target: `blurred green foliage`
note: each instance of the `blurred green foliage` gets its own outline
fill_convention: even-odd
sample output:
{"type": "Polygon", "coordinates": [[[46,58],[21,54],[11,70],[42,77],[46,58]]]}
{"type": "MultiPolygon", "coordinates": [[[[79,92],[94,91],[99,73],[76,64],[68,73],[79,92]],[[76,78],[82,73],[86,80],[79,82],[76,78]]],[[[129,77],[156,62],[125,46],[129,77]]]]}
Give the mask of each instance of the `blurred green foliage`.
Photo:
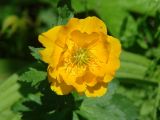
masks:
{"type": "Polygon", "coordinates": [[[64,120],[160,120],[160,0],[89,0],[25,0],[21,1],[17,0],[7,0],[5,1],[0,1],[1,16],[0,17],[0,91],[2,91],[0,94],[0,120],[64,120]],[[45,31],[54,26],[67,23],[68,19],[74,16],[80,18],[84,18],[87,16],[94,16],[92,15],[100,17],[106,24],[107,26],[108,33],[115,36],[121,40],[123,50],[121,56],[121,67],[117,73],[115,78],[109,85],[109,90],[107,94],[100,98],[87,98],[73,93],[67,96],[57,96],[50,90],[46,75],[47,66],[41,62],[38,52],[41,49],[38,40],[38,36],[41,32],[45,31]]]}

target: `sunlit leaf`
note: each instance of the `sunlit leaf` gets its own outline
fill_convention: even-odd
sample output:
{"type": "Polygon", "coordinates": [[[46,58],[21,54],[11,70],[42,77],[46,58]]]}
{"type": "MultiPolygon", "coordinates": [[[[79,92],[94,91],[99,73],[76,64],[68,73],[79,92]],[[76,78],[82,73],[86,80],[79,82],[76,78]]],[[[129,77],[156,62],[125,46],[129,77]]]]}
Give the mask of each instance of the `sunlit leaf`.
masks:
{"type": "Polygon", "coordinates": [[[32,86],[36,86],[39,82],[45,80],[47,75],[47,73],[43,71],[39,71],[33,68],[30,68],[29,71],[26,72],[21,75],[19,79],[22,81],[26,82],[31,83],[32,86]]]}

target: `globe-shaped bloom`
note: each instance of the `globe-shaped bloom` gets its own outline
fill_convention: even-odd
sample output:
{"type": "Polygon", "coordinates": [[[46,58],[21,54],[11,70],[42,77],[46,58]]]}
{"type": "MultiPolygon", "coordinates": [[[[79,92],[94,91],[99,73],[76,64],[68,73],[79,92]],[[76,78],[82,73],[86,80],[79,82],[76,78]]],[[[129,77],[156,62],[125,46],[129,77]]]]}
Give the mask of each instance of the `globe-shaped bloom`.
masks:
{"type": "Polygon", "coordinates": [[[56,26],[47,31],[43,33],[39,36],[39,40],[45,48],[42,50],[40,52],[42,59],[44,62],[48,63],[48,78],[51,84],[51,89],[59,95],[64,95],[68,94],[72,91],[76,91],[81,94],[85,93],[84,94],[89,97],[95,97],[104,95],[106,92],[108,83],[112,80],[115,75],[116,70],[120,67],[120,62],[119,58],[121,50],[121,46],[119,40],[111,36],[107,35],[107,30],[105,25],[103,21],[102,21],[96,17],[88,17],[84,19],[71,18],[66,25],[56,26]]]}

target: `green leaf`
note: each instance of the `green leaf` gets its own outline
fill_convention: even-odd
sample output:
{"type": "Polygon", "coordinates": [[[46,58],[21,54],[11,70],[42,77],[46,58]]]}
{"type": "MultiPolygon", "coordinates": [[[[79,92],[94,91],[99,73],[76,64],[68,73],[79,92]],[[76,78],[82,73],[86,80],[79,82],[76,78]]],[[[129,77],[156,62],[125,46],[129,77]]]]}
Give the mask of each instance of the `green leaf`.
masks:
{"type": "Polygon", "coordinates": [[[147,77],[146,76],[149,71],[148,71],[150,66],[152,63],[152,61],[141,55],[134,54],[129,52],[123,51],[122,50],[121,57],[121,65],[119,70],[118,71],[117,70],[116,77],[121,80],[119,81],[121,82],[125,81],[125,82],[137,84],[142,84],[142,82],[144,86],[144,84],[153,85],[158,85],[157,77],[158,78],[160,78],[160,75],[155,74],[160,70],[158,68],[155,72],[154,70],[153,76],[149,78],[147,77]]]}
{"type": "Polygon", "coordinates": [[[67,6],[62,7],[64,8],[58,8],[59,15],[58,19],[58,23],[56,24],[61,25],[62,25],[66,24],[68,20],[74,16],[73,12],[70,11],[67,6]]]}
{"type": "Polygon", "coordinates": [[[136,108],[132,103],[130,100],[125,97],[118,94],[116,94],[111,98],[113,99],[107,99],[107,96],[104,96],[100,98],[89,98],[85,99],[79,111],[77,111],[78,114],[83,117],[87,119],[88,120],[136,120],[138,117],[137,109],[136,108]]]}
{"type": "Polygon", "coordinates": [[[21,112],[32,111],[30,110],[32,109],[27,106],[23,104],[26,102],[30,102],[31,101],[36,103],[40,105],[43,103],[41,103],[40,94],[38,93],[36,94],[30,94],[26,97],[28,98],[23,98],[15,103],[12,107],[12,110],[15,112],[21,112]]]}
{"type": "Polygon", "coordinates": [[[22,81],[26,82],[31,83],[32,86],[36,86],[37,84],[46,79],[47,73],[43,71],[39,71],[33,68],[30,68],[29,71],[26,72],[21,75],[19,79],[22,81]]]}
{"type": "Polygon", "coordinates": [[[154,105],[155,101],[156,100],[149,100],[147,101],[143,101],[142,108],[141,106],[140,113],[141,115],[145,115],[149,114],[154,111],[155,107],[154,105]]]}
{"type": "Polygon", "coordinates": [[[11,107],[13,104],[14,103],[20,98],[23,96],[19,93],[18,88],[19,90],[20,86],[17,82],[19,76],[16,74],[14,74],[12,75],[1,84],[0,85],[0,91],[2,91],[4,92],[1,92],[0,97],[0,118],[3,118],[3,120],[20,120],[20,115],[15,113],[11,110],[11,107]]]}
{"type": "Polygon", "coordinates": [[[106,95],[107,99],[111,99],[114,94],[115,94],[117,89],[119,85],[119,83],[118,79],[115,79],[111,81],[108,86],[108,91],[106,95]]]}
{"type": "Polygon", "coordinates": [[[73,112],[73,119],[71,120],[79,120],[78,116],[76,112],[73,112]]]}
{"type": "Polygon", "coordinates": [[[58,15],[59,13],[58,22],[57,24],[59,25],[62,25],[66,24],[68,20],[74,16],[73,11],[71,5],[71,1],[69,0],[59,0],[59,2],[57,6],[58,8],[58,15]]]}
{"type": "Polygon", "coordinates": [[[39,50],[42,50],[44,48],[35,48],[31,46],[29,46],[30,51],[31,49],[31,54],[35,59],[40,60],[41,58],[40,53],[39,55],[39,50]]]}
{"type": "Polygon", "coordinates": [[[142,39],[137,39],[137,43],[144,49],[148,49],[148,44],[142,39]]]}
{"type": "Polygon", "coordinates": [[[40,96],[41,98],[41,94],[39,93],[35,94],[30,94],[28,95],[28,99],[35,102],[39,104],[42,104],[41,100],[40,96]]]}
{"type": "Polygon", "coordinates": [[[12,110],[15,112],[17,112],[22,111],[20,112],[25,111],[30,111],[30,108],[29,108],[23,104],[22,105],[22,101],[18,101],[12,106],[12,110]]]}

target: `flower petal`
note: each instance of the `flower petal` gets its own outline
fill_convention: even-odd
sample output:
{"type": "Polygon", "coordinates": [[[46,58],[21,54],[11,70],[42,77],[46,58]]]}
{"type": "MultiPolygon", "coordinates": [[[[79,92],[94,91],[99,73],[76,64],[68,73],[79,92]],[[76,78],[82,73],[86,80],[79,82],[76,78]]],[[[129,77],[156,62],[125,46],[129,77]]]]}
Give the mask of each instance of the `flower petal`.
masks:
{"type": "Polygon", "coordinates": [[[80,19],[75,18],[71,18],[68,22],[66,26],[69,30],[71,33],[73,30],[77,30],[77,28],[79,24],[80,19]]]}
{"type": "Polygon", "coordinates": [[[86,89],[86,85],[84,80],[82,78],[81,80],[81,76],[79,79],[78,77],[72,85],[73,85],[73,86],[77,91],[77,92],[81,93],[79,92],[84,92],[86,89]]]}
{"type": "Polygon", "coordinates": [[[73,87],[69,85],[68,85],[64,82],[62,82],[60,83],[55,80],[51,83],[51,86],[50,86],[53,91],[54,91],[59,95],[66,95],[70,93],[73,89],[73,87]]]}
{"type": "Polygon", "coordinates": [[[96,85],[97,83],[97,76],[96,76],[90,72],[88,70],[85,75],[80,79],[83,79],[84,80],[87,86],[91,86],[91,87],[96,85]]]}
{"type": "Polygon", "coordinates": [[[57,45],[63,48],[65,48],[67,39],[68,39],[69,33],[70,33],[68,27],[64,26],[63,26],[57,35],[57,38],[55,42],[57,45]]]}
{"type": "Polygon", "coordinates": [[[99,59],[99,61],[106,63],[108,59],[109,52],[109,48],[110,49],[106,40],[106,38],[108,36],[104,35],[105,37],[102,37],[102,34],[99,39],[94,46],[90,47],[89,50],[93,58],[94,57],[99,59]]]}
{"type": "Polygon", "coordinates": [[[52,67],[56,67],[59,63],[60,64],[62,60],[61,59],[62,54],[64,50],[60,47],[56,45],[52,54],[51,59],[51,63],[50,64],[54,66],[52,67]]]}
{"type": "Polygon", "coordinates": [[[88,67],[89,65],[89,68],[90,72],[97,76],[101,77],[105,75],[106,71],[106,66],[105,68],[106,64],[104,63],[103,63],[96,58],[95,58],[93,62],[93,60],[89,63],[88,67]]]}
{"type": "Polygon", "coordinates": [[[52,80],[56,79],[58,83],[59,82],[60,84],[61,80],[59,75],[59,71],[55,68],[50,65],[49,65],[47,70],[48,76],[49,80],[48,78],[49,82],[52,82],[52,80]]]}
{"type": "Polygon", "coordinates": [[[67,25],[63,26],[58,35],[56,36],[58,36],[56,41],[55,42],[56,44],[63,48],[65,48],[65,46],[68,41],[70,37],[71,32],[75,30],[77,30],[77,26],[79,22],[79,19],[75,18],[71,18],[68,22],[67,25]]]}
{"type": "Polygon", "coordinates": [[[94,57],[93,57],[91,61],[90,61],[88,65],[89,67],[90,72],[95,75],[101,77],[105,75],[106,71],[106,63],[104,62],[99,60],[98,58],[94,57]]]}
{"type": "Polygon", "coordinates": [[[84,19],[71,18],[67,24],[66,26],[69,28],[70,32],[74,31],[72,30],[78,30],[83,33],[85,32],[89,34],[93,32],[101,32],[106,34],[107,32],[106,26],[105,25],[103,21],[98,18],[94,16],[90,17],[88,17],[84,19]]]}
{"type": "Polygon", "coordinates": [[[111,73],[107,73],[102,80],[102,81],[106,83],[110,82],[113,78],[115,74],[115,72],[109,72],[111,73]]]}
{"type": "Polygon", "coordinates": [[[107,90],[106,85],[108,84],[104,83],[97,83],[95,86],[91,87],[88,86],[86,89],[85,93],[87,97],[98,97],[103,96],[106,92],[107,90]]]}
{"type": "Polygon", "coordinates": [[[41,43],[42,43],[44,47],[52,47],[54,45],[55,41],[57,38],[58,36],[56,35],[60,33],[58,32],[64,27],[60,26],[55,26],[57,27],[54,27],[46,32],[45,32],[38,36],[40,37],[38,38],[40,42],[41,43]]]}
{"type": "Polygon", "coordinates": [[[40,50],[40,53],[43,61],[47,63],[50,63],[51,61],[52,55],[56,45],[55,44],[55,40],[57,39],[57,35],[62,28],[62,26],[59,26],[55,27],[50,30],[46,32],[41,34],[38,39],[39,39],[39,40],[45,48],[42,50],[40,50]]]}
{"type": "Polygon", "coordinates": [[[112,73],[120,67],[120,61],[119,57],[121,52],[121,45],[118,39],[115,38],[111,36],[109,36],[108,35],[107,40],[109,43],[110,49],[110,53],[108,58],[109,58],[107,63],[107,67],[106,71],[112,74],[114,74],[112,73]]]}
{"type": "Polygon", "coordinates": [[[119,40],[111,36],[107,36],[107,41],[110,45],[110,49],[111,49],[110,53],[110,57],[115,57],[119,58],[121,51],[121,45],[119,40]]]}
{"type": "Polygon", "coordinates": [[[71,40],[75,42],[78,47],[86,48],[90,45],[94,44],[99,38],[99,35],[98,34],[94,32],[90,34],[84,33],[79,32],[81,31],[76,30],[72,32],[71,35],[71,40]]]}
{"type": "Polygon", "coordinates": [[[105,75],[106,71],[106,64],[109,58],[109,49],[108,44],[106,40],[106,39],[103,38],[102,40],[102,38],[96,42],[95,45],[89,48],[90,56],[91,60],[90,58],[89,69],[94,75],[99,76],[101,77],[105,75]]]}
{"type": "Polygon", "coordinates": [[[75,83],[76,79],[77,78],[83,76],[85,72],[86,68],[85,67],[81,67],[73,66],[70,65],[68,66],[59,67],[59,72],[63,79],[66,83],[66,84],[71,85],[73,85],[75,83]]]}
{"type": "Polygon", "coordinates": [[[85,32],[89,34],[93,32],[101,32],[106,34],[107,32],[106,27],[103,21],[102,21],[98,18],[94,16],[92,17],[88,17],[84,19],[80,19],[79,24],[77,28],[78,29],[82,32],[85,32]]]}
{"type": "Polygon", "coordinates": [[[44,48],[44,49],[39,51],[39,53],[41,56],[41,58],[44,62],[49,63],[51,60],[51,55],[53,51],[53,48],[44,48]]]}

